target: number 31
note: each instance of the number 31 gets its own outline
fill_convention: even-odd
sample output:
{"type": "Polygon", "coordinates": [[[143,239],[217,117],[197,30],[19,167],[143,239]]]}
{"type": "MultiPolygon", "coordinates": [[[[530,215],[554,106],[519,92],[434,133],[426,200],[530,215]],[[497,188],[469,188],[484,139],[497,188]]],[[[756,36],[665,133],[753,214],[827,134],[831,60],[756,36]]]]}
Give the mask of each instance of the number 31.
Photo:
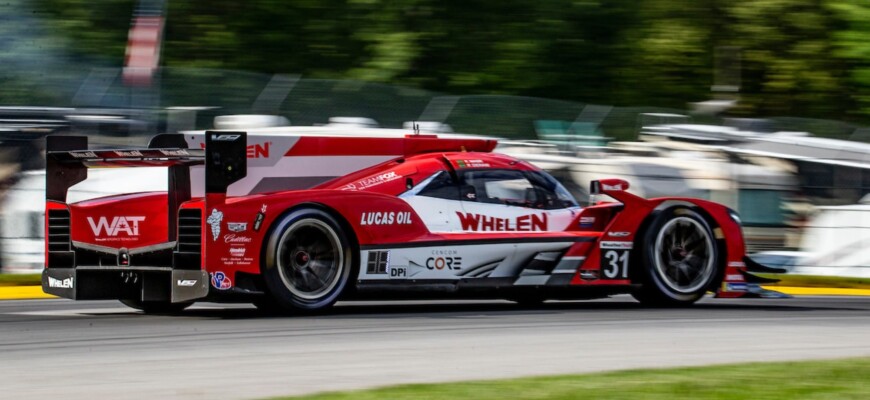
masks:
{"type": "Polygon", "coordinates": [[[626,279],[628,278],[628,259],[629,251],[624,251],[608,250],[603,255],[607,262],[606,266],[603,269],[604,276],[608,279],[615,279],[619,278],[626,279]]]}

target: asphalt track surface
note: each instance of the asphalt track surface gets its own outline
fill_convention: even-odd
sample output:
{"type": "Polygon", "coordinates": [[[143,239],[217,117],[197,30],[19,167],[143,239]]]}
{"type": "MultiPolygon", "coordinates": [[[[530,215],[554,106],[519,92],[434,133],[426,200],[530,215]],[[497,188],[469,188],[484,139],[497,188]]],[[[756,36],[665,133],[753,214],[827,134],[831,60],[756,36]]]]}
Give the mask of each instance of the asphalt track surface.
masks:
{"type": "Polygon", "coordinates": [[[528,309],[506,302],[342,303],[326,316],[278,317],[265,315],[248,306],[207,304],[197,305],[180,316],[149,316],[111,302],[76,302],[65,300],[0,301],[0,394],[1,398],[128,399],[190,399],[251,398],[371,387],[414,382],[438,382],[655,367],[684,366],[753,361],[792,360],[870,356],[870,297],[805,297],[777,300],[727,300],[705,299],[691,309],[644,309],[625,296],[607,300],[548,304],[528,309]]]}

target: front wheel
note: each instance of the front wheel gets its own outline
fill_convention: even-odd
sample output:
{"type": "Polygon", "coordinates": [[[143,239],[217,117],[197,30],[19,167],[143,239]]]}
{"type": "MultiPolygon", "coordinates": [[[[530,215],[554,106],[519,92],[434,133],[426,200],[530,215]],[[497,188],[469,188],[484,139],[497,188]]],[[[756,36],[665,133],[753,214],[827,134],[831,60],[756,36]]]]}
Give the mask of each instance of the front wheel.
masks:
{"type": "Polygon", "coordinates": [[[352,268],[352,249],[349,240],[336,220],[326,212],[315,209],[301,209],[289,213],[275,224],[267,243],[266,256],[262,271],[269,293],[277,306],[284,310],[303,311],[317,311],[331,306],[339,297],[348,283],[352,268]]]}
{"type": "Polygon", "coordinates": [[[711,227],[699,213],[687,207],[675,207],[663,211],[656,215],[643,237],[643,246],[641,250],[642,284],[640,289],[634,292],[633,296],[644,304],[660,306],[674,306],[689,305],[700,299],[717,279],[720,269],[718,258],[718,250],[711,227]]]}

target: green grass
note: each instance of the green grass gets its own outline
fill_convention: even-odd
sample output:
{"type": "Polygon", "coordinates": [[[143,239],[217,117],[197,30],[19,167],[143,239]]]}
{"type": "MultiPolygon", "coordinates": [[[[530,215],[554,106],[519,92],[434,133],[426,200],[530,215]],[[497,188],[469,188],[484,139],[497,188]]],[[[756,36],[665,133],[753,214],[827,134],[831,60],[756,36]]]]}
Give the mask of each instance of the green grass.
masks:
{"type": "Polygon", "coordinates": [[[0,274],[0,287],[5,286],[37,286],[41,285],[41,274],[0,274]]]}
{"type": "Polygon", "coordinates": [[[360,391],[328,393],[304,397],[287,397],[282,399],[350,400],[383,399],[533,399],[537,400],[576,399],[639,399],[650,400],[691,399],[866,399],[870,398],[870,357],[838,360],[799,362],[742,364],[710,367],[649,370],[634,370],[608,373],[454,383],[407,385],[360,391]]]}

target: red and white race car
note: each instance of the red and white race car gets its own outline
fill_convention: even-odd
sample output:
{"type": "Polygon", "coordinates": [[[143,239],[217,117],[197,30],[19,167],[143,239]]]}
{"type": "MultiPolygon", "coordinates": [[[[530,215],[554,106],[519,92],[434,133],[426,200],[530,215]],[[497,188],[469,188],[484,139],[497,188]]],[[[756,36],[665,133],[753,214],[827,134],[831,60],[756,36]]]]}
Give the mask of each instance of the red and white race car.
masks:
{"type": "Polygon", "coordinates": [[[747,259],[738,215],[722,205],[694,198],[640,198],[628,192],[628,184],[618,178],[591,182],[591,192],[617,200],[582,208],[553,177],[526,162],[493,152],[495,140],[425,135],[286,134],[212,131],[156,136],[147,149],[89,150],[86,137],[49,136],[47,146],[46,267],[43,274],[44,292],[72,299],[119,299],[127,305],[150,312],[177,312],[196,301],[251,302],[263,308],[311,311],[331,306],[338,299],[407,298],[503,298],[532,303],[549,299],[589,299],[629,292],[641,302],[658,305],[688,305],[713,290],[719,297],[776,296],[760,287],[764,280],[749,273],[753,271],[772,271],[747,259]],[[89,167],[165,166],[168,191],[132,193],[66,203],[67,189],[87,178],[89,167]]]}

